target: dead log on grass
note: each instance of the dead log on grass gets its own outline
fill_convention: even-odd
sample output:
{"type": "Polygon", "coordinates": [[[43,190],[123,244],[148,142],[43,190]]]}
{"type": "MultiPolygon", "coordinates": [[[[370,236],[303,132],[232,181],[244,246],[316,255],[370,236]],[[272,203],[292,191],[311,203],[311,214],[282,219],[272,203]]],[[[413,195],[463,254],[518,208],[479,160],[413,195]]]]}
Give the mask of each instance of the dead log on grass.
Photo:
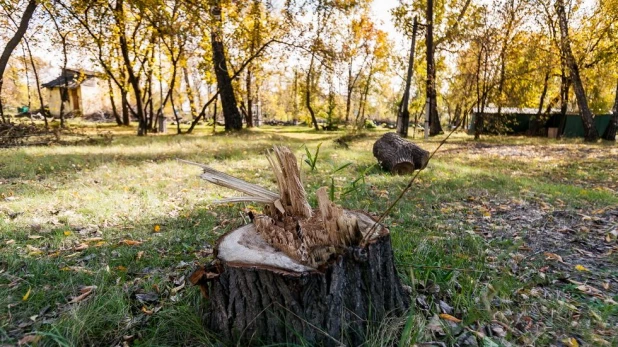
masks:
{"type": "Polygon", "coordinates": [[[384,170],[398,174],[409,174],[416,170],[421,170],[425,168],[429,159],[429,152],[424,150],[411,142],[402,138],[397,133],[386,133],[374,143],[373,149],[373,153],[384,170]]]}
{"type": "Polygon", "coordinates": [[[199,285],[204,295],[210,298],[210,307],[205,321],[209,328],[219,333],[230,342],[261,343],[305,343],[328,346],[361,345],[365,340],[368,324],[378,322],[390,315],[401,315],[409,308],[410,299],[400,282],[395,268],[389,230],[381,225],[375,226],[375,221],[363,212],[346,210],[329,200],[326,188],[320,188],[316,193],[319,208],[313,209],[308,203],[296,159],[290,150],[284,147],[276,147],[268,157],[279,187],[279,194],[200,165],[206,170],[202,177],[210,182],[243,192],[244,196],[222,200],[226,202],[257,202],[265,204],[263,214],[251,215],[253,223],[227,233],[218,240],[215,249],[215,261],[197,269],[191,276],[192,283],[199,285]]]}

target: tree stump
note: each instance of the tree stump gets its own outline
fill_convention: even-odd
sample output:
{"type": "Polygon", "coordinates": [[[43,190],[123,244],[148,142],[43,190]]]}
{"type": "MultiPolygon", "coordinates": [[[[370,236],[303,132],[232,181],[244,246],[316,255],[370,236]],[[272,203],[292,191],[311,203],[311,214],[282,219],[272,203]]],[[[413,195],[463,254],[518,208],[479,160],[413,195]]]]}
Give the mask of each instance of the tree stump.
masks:
{"type": "Polygon", "coordinates": [[[205,324],[231,342],[255,344],[266,343],[307,344],[324,346],[361,345],[366,339],[367,327],[389,316],[400,316],[408,309],[410,302],[409,293],[404,290],[395,268],[389,230],[363,212],[346,210],[330,201],[325,186],[316,191],[318,206],[314,209],[308,204],[295,157],[288,148],[275,146],[274,153],[267,156],[279,184],[279,194],[200,165],[206,170],[202,177],[211,182],[243,192],[244,196],[220,200],[224,202],[252,201],[265,204],[263,214],[250,214],[253,223],[227,233],[216,242],[214,262],[195,270],[190,279],[193,284],[199,285],[204,295],[210,299],[210,306],[205,319],[205,324]]]}
{"type": "Polygon", "coordinates": [[[373,150],[374,155],[383,169],[396,174],[409,174],[416,170],[421,170],[425,168],[429,159],[429,152],[424,150],[411,142],[402,138],[397,133],[386,133],[374,143],[373,150]]]}

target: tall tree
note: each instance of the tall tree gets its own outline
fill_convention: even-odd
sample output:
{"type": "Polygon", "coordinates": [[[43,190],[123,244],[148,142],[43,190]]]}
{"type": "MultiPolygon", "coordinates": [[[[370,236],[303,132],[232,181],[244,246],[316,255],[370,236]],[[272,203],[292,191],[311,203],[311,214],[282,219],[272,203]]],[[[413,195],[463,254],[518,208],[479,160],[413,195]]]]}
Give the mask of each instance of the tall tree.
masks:
{"type": "Polygon", "coordinates": [[[409,107],[410,91],[412,76],[414,69],[414,57],[416,45],[416,37],[418,29],[418,22],[416,17],[414,18],[410,52],[408,63],[408,67],[403,96],[399,108],[397,120],[397,133],[403,137],[408,137],[409,119],[409,107]]]}
{"type": "Polygon", "coordinates": [[[426,87],[426,93],[427,111],[429,114],[429,126],[430,128],[429,135],[434,136],[442,132],[440,121],[437,108],[436,74],[434,54],[435,54],[433,27],[434,28],[434,0],[427,0],[426,17],[426,66],[427,70],[426,87]]]}
{"type": "Polygon", "coordinates": [[[212,0],[211,7],[212,22],[211,35],[211,42],[213,58],[213,63],[219,91],[226,130],[238,130],[242,129],[242,118],[238,108],[231,77],[228,71],[223,37],[222,20],[221,15],[222,13],[221,0],[212,0]]]}
{"type": "Polygon", "coordinates": [[[614,104],[612,110],[612,115],[610,121],[606,130],[603,135],[603,139],[610,141],[616,141],[616,132],[618,128],[618,78],[616,84],[615,99],[614,104]]]}
{"type": "Polygon", "coordinates": [[[586,141],[595,141],[598,137],[598,133],[594,124],[593,115],[589,107],[584,87],[581,78],[578,64],[573,55],[571,48],[571,40],[569,36],[569,30],[565,7],[564,0],[556,0],[555,6],[558,15],[561,38],[562,51],[564,55],[567,65],[570,71],[570,77],[573,84],[574,90],[582,121],[584,127],[585,137],[586,141]]]}
{"type": "Polygon", "coordinates": [[[38,5],[37,0],[29,0],[28,4],[22,15],[20,23],[12,38],[7,43],[0,57],[0,119],[3,123],[8,121],[7,120],[4,115],[2,100],[1,95],[2,90],[4,73],[10,57],[13,51],[19,43],[27,31],[30,21],[38,5]]]}

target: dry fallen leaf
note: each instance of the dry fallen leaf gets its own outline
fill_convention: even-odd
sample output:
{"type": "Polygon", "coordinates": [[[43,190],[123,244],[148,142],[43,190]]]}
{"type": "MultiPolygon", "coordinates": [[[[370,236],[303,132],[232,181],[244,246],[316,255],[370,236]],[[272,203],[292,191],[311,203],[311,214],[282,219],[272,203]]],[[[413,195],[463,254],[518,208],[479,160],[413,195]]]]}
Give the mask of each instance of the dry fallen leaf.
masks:
{"type": "Polygon", "coordinates": [[[103,238],[101,237],[94,237],[90,238],[87,238],[82,241],[86,242],[96,242],[103,241],[103,238]]]}
{"type": "Polygon", "coordinates": [[[15,240],[13,239],[9,239],[11,240],[7,240],[5,243],[6,245],[10,245],[15,243],[15,240]]]}
{"type": "Polygon", "coordinates": [[[81,295],[74,297],[68,302],[69,304],[76,303],[80,302],[87,298],[97,287],[97,286],[92,285],[94,286],[86,286],[80,289],[80,291],[81,295]]]}
{"type": "Polygon", "coordinates": [[[446,320],[457,323],[460,323],[462,320],[455,317],[451,315],[444,313],[443,313],[439,315],[440,318],[446,320]]]}
{"type": "Polygon", "coordinates": [[[81,251],[86,249],[90,247],[85,243],[82,243],[74,247],[74,251],[81,251]]]}
{"type": "Polygon", "coordinates": [[[143,243],[140,241],[126,239],[124,240],[123,240],[119,243],[124,244],[130,246],[135,246],[140,245],[143,243]]]}
{"type": "Polygon", "coordinates": [[[545,255],[547,260],[555,260],[559,262],[564,263],[564,262],[561,256],[554,253],[546,252],[543,254],[545,255]]]}
{"type": "Polygon", "coordinates": [[[28,255],[32,256],[37,255],[43,254],[42,253],[42,252],[39,248],[29,245],[26,246],[29,251],[28,255]]]}
{"type": "Polygon", "coordinates": [[[39,235],[38,235],[30,235],[29,234],[28,239],[39,239],[43,237],[39,235]]]}
{"type": "Polygon", "coordinates": [[[177,293],[185,287],[185,283],[180,284],[182,285],[172,288],[171,293],[173,295],[177,293]]]}
{"type": "Polygon", "coordinates": [[[18,344],[19,346],[29,344],[37,343],[41,338],[41,336],[39,335],[26,335],[18,341],[18,344]]]}
{"type": "Polygon", "coordinates": [[[143,257],[144,251],[139,251],[137,254],[136,259],[139,260],[143,257]]]}

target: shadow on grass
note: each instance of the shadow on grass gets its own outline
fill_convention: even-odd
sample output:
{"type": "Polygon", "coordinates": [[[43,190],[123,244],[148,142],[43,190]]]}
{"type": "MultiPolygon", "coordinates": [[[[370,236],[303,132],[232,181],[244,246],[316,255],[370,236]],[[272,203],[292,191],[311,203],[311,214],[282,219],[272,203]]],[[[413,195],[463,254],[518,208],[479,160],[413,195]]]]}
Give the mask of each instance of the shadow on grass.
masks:
{"type": "MultiPolygon", "coordinates": [[[[206,210],[195,210],[188,217],[170,218],[160,222],[160,233],[152,234],[152,224],[135,223],[130,230],[111,228],[99,230],[105,243],[97,247],[96,243],[89,242],[90,247],[82,251],[55,251],[75,239],[75,236],[47,235],[42,240],[16,239],[15,247],[5,246],[0,255],[0,298],[0,342],[15,342],[26,334],[34,333],[43,336],[42,345],[118,345],[126,341],[148,345],[210,345],[214,342],[212,334],[206,330],[202,319],[207,301],[202,298],[199,289],[190,285],[187,278],[197,265],[207,263],[213,241],[228,228],[222,227],[213,232],[217,220],[206,210]],[[79,296],[81,286],[97,286],[92,294],[81,302],[70,303],[71,298],[79,296]],[[156,300],[141,303],[135,295],[139,293],[155,294],[156,300]],[[33,254],[23,247],[26,243],[42,251],[41,255],[33,254]],[[121,243],[124,239],[140,240],[142,244],[131,246],[121,243]]],[[[232,219],[233,209],[222,208],[222,215],[232,219]]],[[[240,220],[235,220],[228,227],[240,224],[240,220]]]]}

